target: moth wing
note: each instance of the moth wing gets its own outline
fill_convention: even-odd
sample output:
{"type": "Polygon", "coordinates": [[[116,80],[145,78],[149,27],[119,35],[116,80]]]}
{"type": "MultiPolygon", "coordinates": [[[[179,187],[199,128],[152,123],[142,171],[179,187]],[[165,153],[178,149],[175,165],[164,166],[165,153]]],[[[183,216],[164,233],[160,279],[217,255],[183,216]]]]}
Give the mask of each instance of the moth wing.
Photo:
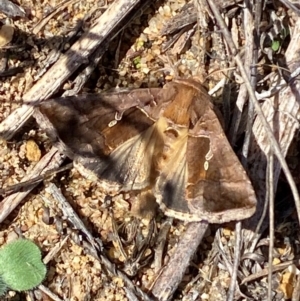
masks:
{"type": "Polygon", "coordinates": [[[164,100],[162,89],[139,89],[124,93],[109,93],[101,95],[85,95],[74,97],[59,98],[47,101],[41,104],[35,115],[37,121],[55,143],[59,150],[74,160],[81,172],[93,178],[98,177],[104,180],[104,186],[109,187],[113,190],[130,189],[139,189],[149,184],[149,174],[151,170],[152,151],[158,138],[155,134],[155,118],[159,111],[159,107],[164,100]],[[152,111],[156,113],[151,115],[152,111]]]}
{"type": "Polygon", "coordinates": [[[200,119],[191,132],[188,143],[188,154],[200,152],[199,141],[205,135],[208,139],[209,145],[209,149],[207,153],[204,152],[204,165],[205,173],[201,176],[197,176],[197,172],[201,171],[202,167],[198,165],[198,171],[194,170],[195,166],[192,155],[188,156],[187,162],[189,177],[189,181],[192,185],[187,188],[188,197],[187,199],[191,209],[196,215],[207,220],[212,223],[220,223],[248,218],[255,212],[256,204],[256,197],[251,183],[246,173],[239,160],[232,149],[224,133],[221,125],[216,115],[210,107],[203,116],[205,123],[200,119]]]}
{"type": "Polygon", "coordinates": [[[92,171],[97,178],[101,179],[102,187],[108,191],[115,192],[121,191],[139,190],[149,186],[155,180],[154,176],[155,172],[153,166],[153,158],[158,150],[160,145],[162,145],[161,139],[156,130],[157,124],[155,123],[142,132],[126,141],[121,144],[108,155],[106,159],[100,158],[92,159],[82,158],[78,158],[76,163],[81,165],[77,167],[81,172],[83,174],[88,177],[90,172],[86,173],[86,170],[92,171]]]}
{"type": "MultiPolygon", "coordinates": [[[[166,142],[167,146],[167,151],[161,157],[159,172],[159,174],[154,191],[156,199],[164,213],[169,216],[188,221],[194,221],[207,220],[206,212],[195,212],[191,205],[189,192],[192,188],[192,184],[193,178],[197,177],[205,178],[205,174],[206,172],[204,168],[205,158],[205,154],[209,152],[210,143],[208,137],[197,137],[196,145],[197,149],[190,147],[190,139],[187,128],[186,130],[186,134],[180,135],[178,131],[175,138],[173,137],[170,142],[166,142]]],[[[201,202],[201,193],[203,194],[203,187],[198,187],[198,198],[197,202],[201,202]]],[[[166,137],[166,141],[171,140],[166,137]]]]}
{"type": "Polygon", "coordinates": [[[254,213],[256,204],[256,199],[254,191],[250,182],[241,164],[232,149],[224,134],[221,126],[214,112],[210,108],[202,116],[179,147],[173,147],[177,150],[168,159],[161,170],[154,191],[157,200],[165,214],[180,219],[190,221],[198,221],[205,220],[211,223],[221,223],[248,218],[254,213]]]}
{"type": "Polygon", "coordinates": [[[172,148],[170,153],[167,149],[167,154],[160,155],[159,166],[159,173],[154,190],[154,195],[162,210],[169,216],[185,220],[187,217],[189,210],[186,200],[186,191],[185,189],[187,178],[186,152],[187,146],[187,135],[185,135],[179,139],[175,146],[171,145],[168,149],[172,148]]]}

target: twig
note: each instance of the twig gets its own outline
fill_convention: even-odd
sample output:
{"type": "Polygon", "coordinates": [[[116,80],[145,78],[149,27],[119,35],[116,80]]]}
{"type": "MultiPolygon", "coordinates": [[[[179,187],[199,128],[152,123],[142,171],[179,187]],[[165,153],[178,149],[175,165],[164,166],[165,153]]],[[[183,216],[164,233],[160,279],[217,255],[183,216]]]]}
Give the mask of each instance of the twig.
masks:
{"type": "Polygon", "coordinates": [[[267,194],[269,201],[269,244],[268,265],[269,269],[268,276],[268,301],[272,301],[272,273],[273,261],[274,239],[275,239],[274,232],[274,158],[273,153],[271,148],[270,151],[268,158],[268,163],[269,161],[267,172],[267,194]]]}
{"type": "Polygon", "coordinates": [[[63,240],[58,242],[49,252],[43,259],[43,262],[46,264],[48,264],[61,249],[65,244],[69,238],[70,236],[71,235],[66,235],[66,236],[63,240]]]}
{"type": "MultiPolygon", "coordinates": [[[[253,62],[253,58],[254,54],[253,52],[254,44],[254,40],[252,32],[253,30],[253,18],[250,9],[249,1],[247,1],[248,5],[244,10],[244,14],[243,22],[244,20],[245,38],[245,42],[244,63],[248,78],[250,78],[250,67],[253,62]]],[[[238,95],[235,106],[229,134],[231,145],[235,145],[236,142],[238,129],[239,129],[242,116],[242,112],[248,96],[247,89],[244,83],[240,87],[238,95]]],[[[248,123],[250,122],[252,128],[253,119],[248,118],[248,123]]],[[[250,139],[250,131],[249,134],[246,139],[250,139]]]]}
{"type": "Polygon", "coordinates": [[[73,81],[74,87],[70,90],[65,91],[62,96],[64,96],[63,97],[76,95],[81,89],[88,81],[103,55],[107,50],[109,44],[108,41],[105,41],[102,46],[97,48],[93,54],[89,61],[89,65],[81,72],[77,75],[75,80],[73,81]]]}
{"type": "MultiPolygon", "coordinates": [[[[62,162],[64,158],[62,155],[60,155],[56,148],[53,147],[36,165],[30,174],[24,177],[24,181],[34,178],[42,172],[51,169],[58,167],[62,162]]],[[[26,191],[15,193],[5,198],[0,204],[0,223],[4,221],[4,220],[20,203],[30,192],[35,186],[36,188],[37,183],[33,183],[26,191]]]]}
{"type": "Polygon", "coordinates": [[[36,185],[48,178],[61,172],[71,169],[73,165],[73,163],[71,163],[64,166],[50,170],[44,170],[43,174],[33,177],[28,180],[24,180],[21,182],[4,188],[0,189],[0,195],[16,192],[24,188],[24,190],[23,191],[27,189],[32,189],[30,185],[36,184],[36,185]]]}
{"type": "MultiPolygon", "coordinates": [[[[242,280],[241,284],[244,284],[249,282],[254,281],[260,278],[264,277],[268,275],[269,267],[267,268],[265,268],[259,272],[258,273],[252,274],[246,277],[242,280]]],[[[281,271],[285,269],[294,264],[295,266],[299,268],[300,264],[300,260],[298,258],[297,260],[287,261],[287,262],[275,265],[272,266],[273,273],[274,272],[281,271]]]]}
{"type": "Polygon", "coordinates": [[[173,218],[169,218],[161,225],[159,234],[158,235],[154,252],[155,253],[154,260],[154,270],[156,274],[160,269],[161,269],[163,260],[163,251],[164,251],[168,233],[169,233],[169,231],[173,222],[173,218]]]}
{"type": "Polygon", "coordinates": [[[240,262],[241,243],[242,239],[242,230],[241,232],[242,226],[242,222],[240,221],[236,223],[235,228],[235,238],[234,255],[234,259],[231,276],[230,285],[229,290],[227,296],[227,301],[232,301],[234,300],[235,290],[237,279],[237,273],[240,262]]]}
{"type": "MultiPolygon", "coordinates": [[[[68,234],[64,239],[56,244],[43,259],[44,264],[48,264],[61,249],[65,244],[67,240],[68,240],[70,236],[68,234]]],[[[42,292],[50,297],[51,297],[52,300],[57,301],[62,301],[61,299],[48,289],[48,288],[41,284],[41,285],[38,286],[38,289],[42,291],[42,292]]]]}
{"type": "Polygon", "coordinates": [[[86,235],[87,239],[96,251],[102,251],[103,247],[102,245],[99,246],[98,244],[95,240],[82,221],[64,197],[56,186],[52,183],[50,183],[46,190],[52,195],[55,200],[57,200],[60,204],[65,217],[67,217],[68,221],[83,233],[86,235]]]}
{"type": "Polygon", "coordinates": [[[29,91],[23,96],[24,104],[7,117],[0,125],[0,136],[7,140],[13,136],[17,130],[21,128],[24,123],[32,116],[34,109],[32,105],[32,101],[38,101],[49,98],[81,65],[86,63],[87,59],[105,40],[109,35],[120,23],[128,14],[141,0],[116,0],[99,18],[93,27],[85,34],[63,55],[59,59],[29,91]]]}
{"type": "Polygon", "coordinates": [[[55,7],[55,8],[52,12],[42,19],[36,25],[33,29],[32,32],[36,35],[57,13],[63,10],[69,5],[73,4],[79,1],[80,0],[66,0],[55,7]]]}
{"type": "Polygon", "coordinates": [[[158,277],[152,289],[152,294],[160,301],[165,301],[170,299],[174,293],[182,279],[185,272],[190,262],[192,257],[196,251],[208,227],[208,223],[205,221],[200,222],[189,223],[185,232],[178,244],[174,253],[169,262],[162,272],[158,277]]]}
{"type": "Polygon", "coordinates": [[[64,301],[61,299],[56,295],[48,289],[48,288],[41,284],[41,285],[38,286],[39,290],[40,290],[45,294],[49,296],[52,300],[57,301],[64,301]]]}
{"type": "MultiPolygon", "coordinates": [[[[254,91],[257,83],[257,79],[256,75],[257,71],[258,51],[256,44],[255,44],[257,40],[259,32],[259,23],[261,19],[260,11],[261,13],[261,3],[257,3],[255,9],[253,14],[255,17],[255,22],[253,22],[253,18],[249,10],[246,10],[245,15],[248,16],[249,22],[245,22],[245,30],[247,33],[247,38],[248,42],[245,46],[246,49],[250,49],[250,53],[246,50],[245,55],[246,58],[249,57],[248,65],[245,64],[245,70],[249,70],[248,77],[251,83],[252,88],[254,91]],[[252,31],[255,24],[255,29],[253,34],[252,31]],[[253,68],[250,67],[252,63],[253,68]]],[[[242,150],[242,160],[241,158],[242,163],[245,168],[247,167],[247,161],[249,150],[252,134],[252,130],[255,112],[253,102],[249,102],[248,109],[247,123],[245,137],[242,150]]],[[[253,4],[254,3],[248,0],[245,2],[248,8],[252,7],[253,4]]],[[[243,85],[243,87],[248,88],[243,85]]]]}
{"type": "Polygon", "coordinates": [[[278,0],[281,2],[296,13],[300,16],[300,9],[295,6],[291,1],[287,0],[278,0]]]}
{"type": "Polygon", "coordinates": [[[300,299],[300,275],[297,275],[297,277],[296,284],[294,284],[294,288],[291,301],[299,301],[300,299]]]}

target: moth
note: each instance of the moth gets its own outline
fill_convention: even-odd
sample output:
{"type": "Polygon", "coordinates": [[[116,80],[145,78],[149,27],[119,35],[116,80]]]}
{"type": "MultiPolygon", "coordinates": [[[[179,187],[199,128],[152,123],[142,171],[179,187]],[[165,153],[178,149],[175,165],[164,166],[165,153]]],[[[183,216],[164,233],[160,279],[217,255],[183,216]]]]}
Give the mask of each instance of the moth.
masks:
{"type": "Polygon", "coordinates": [[[170,81],[162,88],[140,89],[94,95],[88,94],[74,97],[58,98],[43,102],[39,107],[35,115],[39,124],[48,134],[59,150],[69,156],[82,174],[93,180],[100,180],[102,188],[111,194],[116,194],[121,192],[151,190],[161,208],[166,215],[186,221],[200,221],[205,220],[211,223],[220,223],[248,218],[255,212],[256,198],[253,188],[243,168],[227,140],[206,90],[196,79],[170,81]]]}

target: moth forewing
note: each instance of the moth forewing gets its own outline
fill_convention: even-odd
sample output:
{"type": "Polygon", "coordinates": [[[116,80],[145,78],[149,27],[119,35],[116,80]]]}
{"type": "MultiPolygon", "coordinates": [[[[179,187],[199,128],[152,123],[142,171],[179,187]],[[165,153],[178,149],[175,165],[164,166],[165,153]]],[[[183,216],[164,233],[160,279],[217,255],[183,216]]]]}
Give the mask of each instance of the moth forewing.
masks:
{"type": "Polygon", "coordinates": [[[188,208],[186,200],[186,184],[187,180],[186,151],[186,139],[182,139],[175,149],[172,150],[169,154],[165,154],[161,157],[159,174],[154,188],[154,194],[158,203],[163,211],[169,216],[184,220],[188,220],[188,208]]]}
{"type": "MultiPolygon", "coordinates": [[[[180,85],[181,92],[173,103],[179,103],[183,106],[181,116],[184,111],[189,115],[189,119],[183,117],[179,119],[176,113],[173,121],[176,125],[176,120],[189,120],[188,124],[183,122],[180,126],[187,129],[186,142],[182,147],[182,151],[170,157],[172,163],[166,164],[161,168],[155,189],[155,194],[162,208],[167,215],[190,221],[206,220],[212,223],[221,223],[250,217],[255,212],[256,199],[254,191],[244,170],[229,144],[218,119],[210,103],[208,95],[197,81],[177,80],[175,84],[180,85]],[[191,97],[183,102],[182,95],[191,97]]],[[[167,117],[171,119],[172,104],[169,105],[167,117]]],[[[173,142],[176,145],[175,138],[173,142]]]]}
{"type": "MultiPolygon", "coordinates": [[[[194,183],[194,197],[189,199],[190,209],[198,216],[213,223],[221,223],[233,220],[238,220],[248,218],[255,212],[256,198],[253,188],[241,164],[232,149],[224,133],[221,125],[216,115],[211,106],[207,106],[203,112],[201,117],[190,132],[195,136],[199,132],[199,139],[204,133],[209,140],[210,151],[206,155],[208,165],[205,171],[205,177],[200,176],[194,183]]],[[[197,151],[202,157],[200,141],[194,140],[194,142],[187,147],[197,151]]],[[[196,159],[189,155],[187,161],[192,168],[196,168],[195,164],[196,159]]],[[[201,96],[203,91],[200,92],[198,101],[201,102],[201,96]]],[[[192,138],[188,140],[192,143],[192,138]]],[[[202,169],[200,165],[197,169],[202,169]]]]}
{"type": "Polygon", "coordinates": [[[97,165],[93,170],[102,181],[103,182],[102,187],[108,191],[121,191],[140,190],[154,184],[153,181],[155,180],[154,157],[157,153],[161,153],[161,149],[163,146],[162,138],[159,132],[158,128],[164,128],[165,125],[161,122],[156,122],[148,128],[123,143],[111,152],[107,159],[100,162],[97,165]]]}
{"type": "Polygon", "coordinates": [[[68,149],[68,155],[73,159],[76,166],[84,176],[92,180],[101,179],[102,186],[108,193],[114,193],[145,188],[150,185],[153,171],[153,156],[162,146],[161,138],[158,134],[158,127],[162,132],[164,125],[160,122],[155,122],[147,113],[148,108],[161,104],[161,98],[157,95],[162,93],[155,88],[153,95],[149,89],[141,89],[145,95],[137,89],[122,95],[137,106],[130,107],[123,98],[121,102],[118,95],[112,94],[106,94],[95,97],[96,95],[61,98],[50,100],[41,105],[36,115],[40,124],[64,153],[68,149]],[[121,116],[120,120],[115,119],[116,114],[121,116]],[[133,100],[134,95],[139,98],[133,100]],[[141,109],[140,106],[146,110],[141,109]]]}

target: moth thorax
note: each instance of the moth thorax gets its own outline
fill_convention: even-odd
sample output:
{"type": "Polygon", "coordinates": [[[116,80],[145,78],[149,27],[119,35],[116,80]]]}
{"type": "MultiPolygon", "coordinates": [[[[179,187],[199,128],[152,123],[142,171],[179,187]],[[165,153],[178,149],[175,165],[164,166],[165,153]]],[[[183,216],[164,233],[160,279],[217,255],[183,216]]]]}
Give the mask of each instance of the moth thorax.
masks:
{"type": "Polygon", "coordinates": [[[178,130],[177,130],[172,127],[168,127],[164,132],[164,133],[166,136],[167,137],[171,139],[176,139],[178,138],[180,134],[178,130]]]}
{"type": "Polygon", "coordinates": [[[179,152],[183,149],[186,144],[187,136],[187,129],[182,127],[169,126],[164,130],[163,135],[163,140],[164,142],[162,147],[161,152],[157,157],[157,165],[159,170],[161,170],[167,164],[171,164],[169,163],[175,159],[178,155],[179,152]]]}
{"type": "Polygon", "coordinates": [[[182,140],[187,138],[188,131],[187,128],[183,127],[180,127],[170,126],[168,127],[167,127],[163,134],[164,134],[164,140],[165,146],[170,145],[173,147],[171,148],[176,148],[177,146],[182,140]]]}

